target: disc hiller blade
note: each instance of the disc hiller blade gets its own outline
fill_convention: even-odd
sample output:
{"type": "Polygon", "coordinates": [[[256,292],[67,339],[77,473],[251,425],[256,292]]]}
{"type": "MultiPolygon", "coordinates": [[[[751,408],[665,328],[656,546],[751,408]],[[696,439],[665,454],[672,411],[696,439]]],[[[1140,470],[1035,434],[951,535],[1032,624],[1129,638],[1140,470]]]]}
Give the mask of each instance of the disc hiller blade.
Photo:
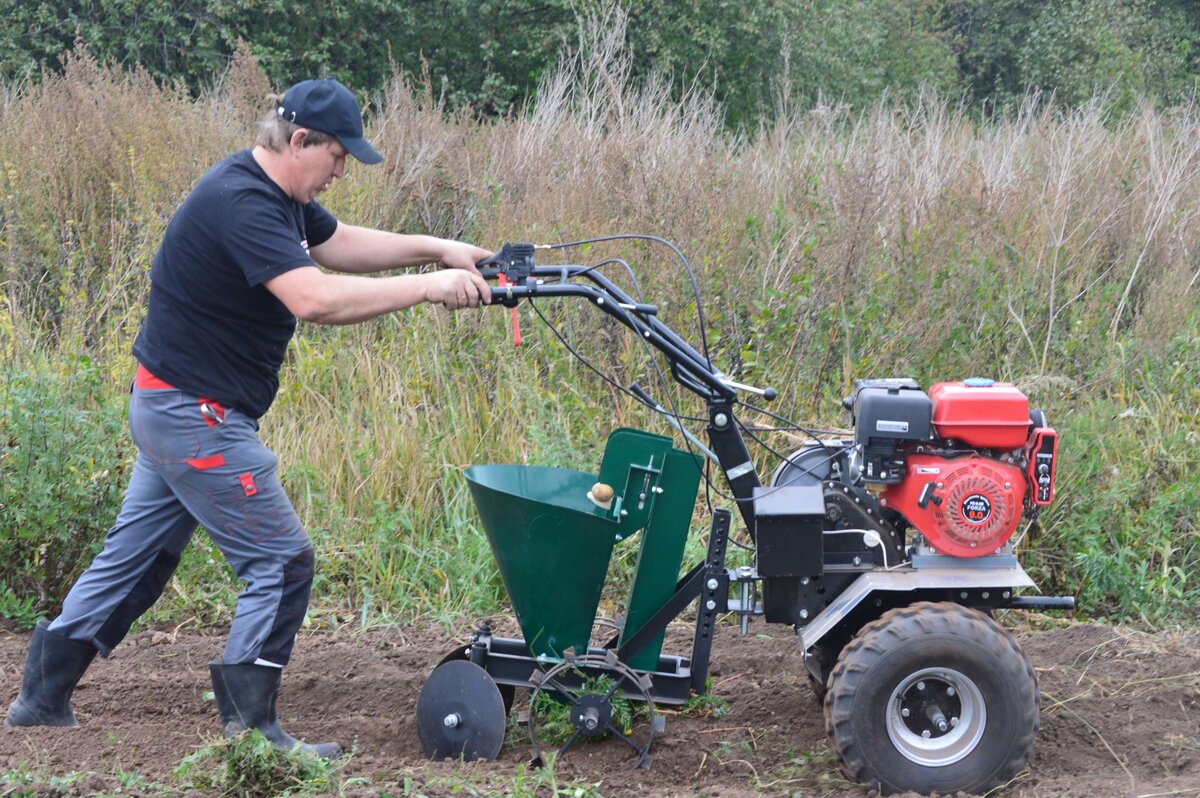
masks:
{"type": "Polygon", "coordinates": [[[452,660],[437,666],[423,686],[419,695],[416,711],[417,728],[425,754],[432,759],[450,758],[471,761],[478,759],[495,759],[504,741],[507,715],[499,687],[484,669],[467,660],[452,660]]]}

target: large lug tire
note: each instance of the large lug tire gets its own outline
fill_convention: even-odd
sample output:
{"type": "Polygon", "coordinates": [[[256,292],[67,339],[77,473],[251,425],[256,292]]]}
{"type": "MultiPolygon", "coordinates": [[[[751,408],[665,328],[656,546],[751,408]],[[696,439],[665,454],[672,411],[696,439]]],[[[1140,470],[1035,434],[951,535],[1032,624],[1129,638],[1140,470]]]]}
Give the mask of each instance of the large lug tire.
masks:
{"type": "Polygon", "coordinates": [[[956,604],[923,602],[885,613],[880,619],[865,626],[842,653],[830,676],[824,704],[826,727],[833,748],[847,776],[884,794],[908,791],[923,793],[984,793],[1011,780],[1026,766],[1040,722],[1038,689],[1033,668],[1012,637],[985,614],[956,604]]]}

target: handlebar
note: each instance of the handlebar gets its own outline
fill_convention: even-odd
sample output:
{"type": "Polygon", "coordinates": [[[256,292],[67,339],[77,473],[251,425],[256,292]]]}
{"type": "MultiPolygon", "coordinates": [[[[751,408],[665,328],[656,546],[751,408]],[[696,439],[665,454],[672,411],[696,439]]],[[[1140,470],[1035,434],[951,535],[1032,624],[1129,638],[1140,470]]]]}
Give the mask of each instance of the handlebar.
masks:
{"type": "Polygon", "coordinates": [[[775,399],[776,393],[772,388],[761,389],[732,381],[714,367],[708,357],[698,352],[673,330],[657,318],[657,305],[636,302],[594,267],[579,265],[537,265],[534,260],[535,244],[505,244],[498,252],[476,265],[486,280],[505,278],[501,286],[492,288],[492,303],[514,309],[521,299],[571,296],[585,298],[637,334],[661,352],[670,364],[672,375],[677,382],[707,400],[733,401],[738,390],[755,393],[767,400],[775,399]]]}

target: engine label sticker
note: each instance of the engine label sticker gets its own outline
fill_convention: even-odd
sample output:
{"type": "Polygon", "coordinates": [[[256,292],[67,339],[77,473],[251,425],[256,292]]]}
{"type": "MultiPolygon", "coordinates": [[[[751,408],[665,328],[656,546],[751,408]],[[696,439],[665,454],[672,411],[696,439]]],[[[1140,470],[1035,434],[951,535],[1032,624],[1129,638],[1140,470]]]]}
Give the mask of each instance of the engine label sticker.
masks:
{"type": "Polygon", "coordinates": [[[992,513],[992,502],[985,494],[973,493],[965,497],[960,506],[962,517],[967,521],[974,524],[981,524],[987,521],[992,513]]]}
{"type": "Polygon", "coordinates": [[[876,431],[885,432],[907,433],[909,430],[909,423],[905,421],[885,420],[880,419],[876,423],[876,431]]]}

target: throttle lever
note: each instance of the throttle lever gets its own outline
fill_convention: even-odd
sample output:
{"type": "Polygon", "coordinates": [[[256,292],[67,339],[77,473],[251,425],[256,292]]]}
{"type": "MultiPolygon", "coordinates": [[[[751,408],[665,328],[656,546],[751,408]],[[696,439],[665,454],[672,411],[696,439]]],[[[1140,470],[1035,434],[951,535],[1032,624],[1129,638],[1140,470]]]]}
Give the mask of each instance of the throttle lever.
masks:
{"type": "MultiPolygon", "coordinates": [[[[514,348],[521,346],[522,339],[519,322],[518,310],[515,301],[511,307],[511,317],[513,332],[514,348]]],[[[505,274],[502,271],[498,276],[498,281],[501,288],[505,288],[511,284],[505,274]]]]}
{"type": "Polygon", "coordinates": [[[498,267],[513,285],[521,285],[532,275],[534,268],[534,252],[537,247],[533,244],[523,243],[505,243],[498,252],[475,264],[479,268],[490,266],[498,267]]]}

